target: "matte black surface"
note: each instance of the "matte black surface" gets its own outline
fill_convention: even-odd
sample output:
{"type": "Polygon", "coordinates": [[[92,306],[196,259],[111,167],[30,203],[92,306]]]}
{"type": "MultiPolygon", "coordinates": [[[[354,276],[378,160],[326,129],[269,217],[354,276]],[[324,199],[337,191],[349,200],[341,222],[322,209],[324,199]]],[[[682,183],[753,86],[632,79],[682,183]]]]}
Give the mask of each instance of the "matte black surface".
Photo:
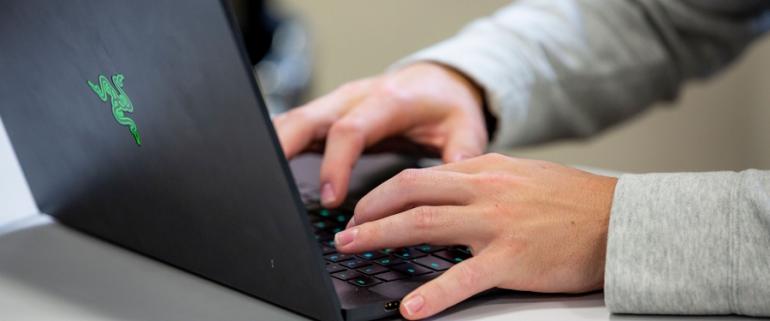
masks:
{"type": "Polygon", "coordinates": [[[160,1],[156,0],[117,1],[0,0],[0,113],[39,208],[65,224],[319,320],[341,320],[339,307],[299,200],[253,80],[222,4],[215,0],[160,1]],[[101,102],[85,83],[103,74],[109,77],[117,72],[125,75],[125,89],[136,108],[132,115],[144,142],[139,148],[125,127],[116,124],[109,104],[101,102]]]}

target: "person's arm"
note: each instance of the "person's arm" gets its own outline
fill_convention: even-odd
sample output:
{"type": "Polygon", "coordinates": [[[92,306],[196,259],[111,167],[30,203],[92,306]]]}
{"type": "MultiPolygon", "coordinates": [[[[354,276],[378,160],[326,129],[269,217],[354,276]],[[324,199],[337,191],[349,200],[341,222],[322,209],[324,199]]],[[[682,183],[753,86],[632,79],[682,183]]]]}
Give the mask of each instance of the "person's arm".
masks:
{"type": "Polygon", "coordinates": [[[421,151],[441,156],[447,163],[480,155],[487,148],[489,124],[496,124],[497,146],[508,146],[539,142],[560,137],[588,135],[639,111],[653,101],[673,97],[683,79],[707,74],[731,60],[768,25],[759,18],[764,1],[686,1],[529,0],[517,2],[491,17],[479,20],[458,36],[407,59],[391,71],[381,75],[348,83],[329,94],[275,118],[274,123],[284,151],[288,158],[310,150],[324,150],[324,157],[321,168],[322,203],[329,208],[339,206],[346,197],[350,170],[362,152],[377,150],[421,151]],[[497,117],[497,123],[489,120],[482,105],[483,100],[497,117]]]}
{"type": "MultiPolygon", "coordinates": [[[[450,65],[454,70],[434,64],[418,64],[374,78],[351,83],[322,98],[274,120],[286,155],[290,157],[325,139],[326,146],[321,177],[335,178],[336,200],[324,204],[336,205],[345,191],[350,166],[364,149],[387,137],[399,136],[440,149],[445,160],[452,163],[432,168],[405,171],[368,193],[358,204],[348,228],[335,236],[336,245],[342,253],[359,253],[363,251],[425,243],[468,245],[474,254],[403,298],[400,310],[409,319],[426,318],[477,293],[493,287],[542,292],[584,292],[607,287],[606,301],[612,312],[699,313],[723,297],[709,295],[722,290],[723,279],[728,279],[734,304],[711,312],[770,315],[762,303],[770,300],[765,269],[768,249],[767,212],[767,182],[742,185],[735,193],[755,197],[703,200],[720,193],[700,180],[723,184],[722,191],[728,190],[731,182],[700,173],[687,180],[668,176],[623,176],[616,194],[616,179],[594,175],[547,162],[516,159],[492,154],[476,157],[487,144],[482,121],[480,91],[463,76],[473,78],[486,94],[488,103],[499,115],[502,128],[497,137],[507,144],[533,142],[563,135],[586,134],[632,113],[653,100],[673,96],[682,79],[703,75],[732,58],[755,34],[747,17],[758,13],[737,8],[703,12],[698,6],[732,6],[739,2],[648,2],[548,0],[520,2],[453,40],[434,49],[457,59],[457,65],[437,55],[417,55],[450,65]],[[677,235],[684,234],[693,242],[710,238],[709,229],[678,228],[664,246],[646,247],[637,240],[653,241],[659,226],[676,226],[679,213],[709,220],[706,214],[720,209],[704,207],[719,204],[733,212],[719,212],[713,221],[720,225],[720,213],[753,213],[752,219],[719,232],[752,240],[740,249],[750,253],[727,263],[741,265],[736,271],[717,260],[723,253],[708,243],[679,245],[677,235]],[[694,264],[714,263],[714,269],[725,273],[690,275],[690,279],[704,281],[681,289],[642,287],[638,283],[675,284],[684,266],[646,265],[643,274],[628,275],[639,262],[623,263],[626,258],[656,259],[678,251],[691,251],[694,264]],[[630,208],[653,192],[659,191],[651,212],[659,216],[635,221],[638,209],[630,208]],[[514,39],[469,37],[486,24],[492,24],[491,30],[514,39]],[[673,21],[692,14],[704,19],[683,21],[680,28],[665,29],[659,21],[673,21]],[[686,34],[695,49],[676,50],[676,35],[686,34]],[[622,36],[618,42],[595,43],[600,32],[622,36]],[[642,62],[661,74],[627,73],[642,62]],[[710,26],[712,20],[743,26],[734,28],[710,26]],[[655,189],[656,184],[674,186],[667,194],[655,189]],[[499,18],[518,9],[527,14],[511,14],[509,23],[499,18]],[[538,37],[528,36],[526,26],[541,33],[538,37]],[[699,27],[671,35],[667,30],[687,30],[689,25],[699,27]],[[658,301],[647,301],[646,295],[658,295],[658,301]],[[465,60],[477,62],[470,67],[459,64],[465,60]],[[685,185],[668,184],[667,177],[685,185]],[[635,230],[638,237],[624,231],[635,230]]],[[[742,1],[741,6],[757,5],[756,1],[742,1]]],[[[713,226],[706,221],[688,227],[713,226]]],[[[727,175],[765,176],[756,173],[727,175]]]]}
{"type": "MultiPolygon", "coordinates": [[[[485,92],[488,106],[499,119],[496,141],[498,146],[529,144],[562,137],[588,135],[640,111],[655,101],[674,98],[681,84],[688,79],[708,76],[727,64],[768,27],[763,10],[768,4],[761,1],[584,1],[522,1],[471,25],[456,37],[418,53],[398,63],[398,67],[417,61],[433,61],[450,66],[474,80],[485,92]]],[[[625,175],[619,181],[613,202],[606,260],[605,295],[608,308],[617,313],[721,314],[732,313],[760,316],[770,316],[770,188],[769,172],[747,171],[739,173],[705,173],[625,175]]]]}
{"type": "Polygon", "coordinates": [[[770,316],[770,171],[749,170],[741,172],[690,173],[623,175],[616,186],[609,226],[604,288],[606,304],[612,312],[670,314],[739,314],[757,316],[770,316]]]}
{"type": "Polygon", "coordinates": [[[747,45],[769,27],[763,12],[770,2],[759,0],[721,1],[697,0],[635,0],[614,1],[598,0],[526,0],[516,2],[491,16],[477,20],[455,37],[417,53],[396,64],[396,68],[418,61],[433,61],[450,66],[474,80],[485,91],[487,106],[498,119],[495,146],[504,147],[536,143],[563,137],[587,136],[639,112],[656,101],[673,99],[684,80],[710,75],[733,60],[747,45]]]}

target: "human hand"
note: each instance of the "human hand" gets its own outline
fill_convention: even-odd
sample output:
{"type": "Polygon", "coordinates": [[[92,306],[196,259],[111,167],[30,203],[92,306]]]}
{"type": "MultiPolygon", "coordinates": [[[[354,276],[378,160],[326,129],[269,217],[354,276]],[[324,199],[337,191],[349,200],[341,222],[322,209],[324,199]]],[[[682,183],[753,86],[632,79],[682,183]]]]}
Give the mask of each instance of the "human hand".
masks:
{"type": "Polygon", "coordinates": [[[431,316],[475,294],[494,287],[535,292],[584,292],[599,289],[603,286],[607,231],[611,204],[617,179],[593,174],[549,162],[511,158],[496,154],[488,154],[476,158],[426,169],[408,169],[373,190],[357,204],[354,216],[347,229],[335,236],[336,247],[342,253],[356,253],[385,248],[394,248],[424,243],[440,245],[466,245],[472,250],[473,257],[455,265],[435,279],[421,286],[403,299],[400,310],[406,319],[419,319],[431,316]]]}
{"type": "MultiPolygon", "coordinates": [[[[342,203],[347,193],[350,173],[356,161],[364,150],[393,137],[401,138],[426,150],[439,152],[445,162],[450,162],[479,155],[486,149],[488,139],[484,120],[481,93],[471,82],[452,69],[434,63],[418,63],[378,77],[351,82],[329,94],[274,118],[273,121],[286,156],[290,158],[304,151],[312,149],[325,141],[324,153],[320,176],[322,204],[327,207],[336,207],[342,203]]],[[[401,148],[415,148],[401,145],[401,148]]]]}

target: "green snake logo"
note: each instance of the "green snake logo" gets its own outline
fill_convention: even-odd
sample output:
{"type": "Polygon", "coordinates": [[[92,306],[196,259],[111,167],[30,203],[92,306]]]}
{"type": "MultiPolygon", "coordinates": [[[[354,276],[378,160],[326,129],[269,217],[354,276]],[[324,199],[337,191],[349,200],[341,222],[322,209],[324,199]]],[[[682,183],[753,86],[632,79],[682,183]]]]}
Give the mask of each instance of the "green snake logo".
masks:
{"type": "Polygon", "coordinates": [[[112,76],[112,83],[105,75],[100,75],[98,79],[99,86],[88,80],[88,84],[103,102],[107,102],[110,98],[113,116],[119,125],[127,126],[137,145],[140,146],[142,142],[136,124],[133,119],[126,116],[126,113],[133,113],[133,104],[123,89],[124,74],[116,74],[112,76]]]}

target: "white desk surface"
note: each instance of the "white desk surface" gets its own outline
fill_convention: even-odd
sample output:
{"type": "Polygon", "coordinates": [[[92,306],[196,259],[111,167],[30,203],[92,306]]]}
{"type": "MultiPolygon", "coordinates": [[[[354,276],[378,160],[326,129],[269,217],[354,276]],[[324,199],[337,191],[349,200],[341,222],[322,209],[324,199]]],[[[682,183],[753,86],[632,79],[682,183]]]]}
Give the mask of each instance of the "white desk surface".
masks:
{"type": "MultiPolygon", "coordinates": [[[[43,215],[39,215],[9,143],[0,119],[0,320],[247,320],[306,320],[290,312],[144,257],[68,229],[43,215]]],[[[705,319],[703,317],[639,316],[610,315],[605,307],[601,293],[576,296],[540,295],[510,293],[471,300],[444,313],[433,320],[480,320],[491,321],[514,320],[655,320],[705,319]]],[[[732,320],[743,319],[738,317],[721,317],[717,320],[732,320]]]]}

